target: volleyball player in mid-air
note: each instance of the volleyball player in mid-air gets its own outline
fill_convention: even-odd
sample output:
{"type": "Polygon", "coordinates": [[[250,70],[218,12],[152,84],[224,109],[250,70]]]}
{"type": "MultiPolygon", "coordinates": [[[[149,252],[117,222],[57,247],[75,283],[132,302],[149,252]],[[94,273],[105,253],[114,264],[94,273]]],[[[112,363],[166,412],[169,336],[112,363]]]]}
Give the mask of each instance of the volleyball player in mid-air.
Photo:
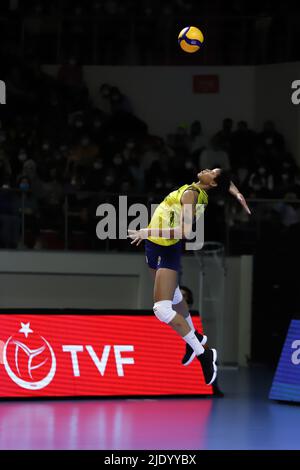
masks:
{"type": "Polygon", "coordinates": [[[217,358],[216,349],[204,348],[207,338],[196,331],[186,303],[182,296],[178,283],[178,276],[182,247],[182,238],[189,239],[193,231],[193,224],[201,212],[198,208],[205,208],[208,202],[207,191],[217,189],[223,193],[229,191],[239,202],[250,215],[250,210],[243,196],[232,182],[227,171],[217,168],[212,170],[204,170],[197,174],[198,181],[191,184],[186,184],[169,194],[156,209],[148,226],[139,230],[128,230],[129,236],[132,240],[131,244],[139,245],[145,239],[146,261],[153,275],[154,281],[154,313],[159,320],[168,324],[181,336],[186,343],[186,351],[182,361],[182,365],[189,365],[196,356],[201,364],[206,384],[211,385],[216,378],[217,372],[216,362],[217,358]]]}

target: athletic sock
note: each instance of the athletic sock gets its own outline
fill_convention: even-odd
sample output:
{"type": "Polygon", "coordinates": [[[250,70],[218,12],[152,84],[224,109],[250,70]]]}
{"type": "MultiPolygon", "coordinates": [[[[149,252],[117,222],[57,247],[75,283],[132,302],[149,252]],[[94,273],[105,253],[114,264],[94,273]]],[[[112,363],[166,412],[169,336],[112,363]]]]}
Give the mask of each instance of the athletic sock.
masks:
{"type": "Polygon", "coordinates": [[[189,344],[196,354],[197,356],[202,354],[204,351],[204,349],[200,342],[196,336],[194,331],[190,331],[187,335],[182,338],[189,344]]]}
{"type": "Polygon", "coordinates": [[[195,327],[194,327],[191,315],[190,314],[186,317],[185,318],[185,319],[193,332],[195,331],[195,327]]]}

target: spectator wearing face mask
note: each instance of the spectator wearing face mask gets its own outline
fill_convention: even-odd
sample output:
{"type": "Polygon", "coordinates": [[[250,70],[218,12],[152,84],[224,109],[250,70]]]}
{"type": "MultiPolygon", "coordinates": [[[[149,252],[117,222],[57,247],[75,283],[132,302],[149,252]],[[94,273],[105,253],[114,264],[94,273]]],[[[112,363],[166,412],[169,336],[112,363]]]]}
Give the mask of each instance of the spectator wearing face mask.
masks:
{"type": "Polygon", "coordinates": [[[92,168],[90,169],[87,177],[86,186],[87,189],[95,192],[100,191],[103,185],[104,177],[105,172],[106,170],[102,159],[98,157],[94,162],[92,168]]]}
{"type": "MultiPolygon", "coordinates": [[[[34,159],[36,163],[36,168],[34,177],[31,181],[32,185],[32,190],[35,192],[37,176],[39,176],[41,180],[47,180],[47,177],[44,177],[44,175],[49,175],[49,172],[54,168],[60,169],[62,175],[64,173],[67,161],[66,156],[66,151],[64,154],[56,148],[48,141],[44,141],[37,153],[34,159]]],[[[33,165],[30,161],[29,167],[30,169],[33,165]]]]}
{"type": "Polygon", "coordinates": [[[129,173],[129,162],[126,166],[124,163],[124,158],[120,152],[119,152],[115,154],[112,159],[112,164],[114,168],[116,176],[119,179],[129,173]]]}
{"type": "Polygon", "coordinates": [[[15,167],[15,169],[16,173],[20,173],[23,167],[24,162],[26,161],[28,157],[27,152],[25,148],[20,148],[17,155],[17,161],[15,167]]]}
{"type": "MultiPolygon", "coordinates": [[[[53,150],[52,146],[47,138],[44,138],[41,143],[40,146],[38,146],[34,159],[36,161],[38,166],[49,169],[51,167],[53,159],[53,150]]],[[[28,157],[27,159],[32,159],[28,157]]]]}
{"type": "Polygon", "coordinates": [[[114,168],[109,168],[106,172],[104,176],[103,185],[102,190],[107,193],[117,192],[118,190],[118,183],[116,179],[116,176],[114,168]]]}
{"type": "MultiPolygon", "coordinates": [[[[36,174],[36,164],[34,160],[32,159],[28,159],[24,161],[22,169],[22,174],[23,176],[27,176],[31,181],[35,178],[36,174]]],[[[22,175],[18,176],[21,177],[21,176],[22,175]]]]}
{"type": "Polygon", "coordinates": [[[67,133],[69,137],[69,141],[73,143],[77,141],[84,135],[89,132],[88,131],[88,127],[85,118],[82,113],[77,113],[69,119],[67,133]]]}
{"type": "Polygon", "coordinates": [[[277,178],[276,191],[278,197],[283,198],[281,197],[286,197],[287,193],[291,192],[294,186],[294,180],[295,182],[294,174],[285,169],[283,169],[280,176],[277,178]]]}
{"type": "Polygon", "coordinates": [[[28,159],[24,161],[21,173],[17,176],[18,181],[22,176],[26,176],[30,180],[30,184],[32,192],[37,199],[42,199],[44,195],[44,192],[43,183],[39,176],[37,172],[37,166],[34,160],[32,159],[28,159]]]}
{"type": "Polygon", "coordinates": [[[123,149],[121,154],[124,162],[126,165],[129,164],[130,160],[131,160],[137,157],[137,152],[135,139],[129,138],[125,144],[125,146],[123,149]]]}
{"type": "Polygon", "coordinates": [[[106,116],[99,114],[101,113],[96,113],[98,114],[94,115],[91,121],[90,130],[89,128],[89,133],[94,143],[100,147],[102,146],[103,142],[106,132],[107,128],[106,126],[107,120],[106,116]]]}
{"type": "Polygon", "coordinates": [[[92,142],[88,134],[82,136],[78,145],[74,147],[69,157],[69,161],[71,161],[78,165],[85,167],[92,167],[93,162],[99,155],[99,147],[92,142]]]}
{"type": "Polygon", "coordinates": [[[262,197],[262,198],[271,196],[274,190],[274,179],[273,174],[269,172],[265,166],[261,165],[256,171],[252,172],[249,178],[248,185],[251,198],[252,197],[262,197]]]}

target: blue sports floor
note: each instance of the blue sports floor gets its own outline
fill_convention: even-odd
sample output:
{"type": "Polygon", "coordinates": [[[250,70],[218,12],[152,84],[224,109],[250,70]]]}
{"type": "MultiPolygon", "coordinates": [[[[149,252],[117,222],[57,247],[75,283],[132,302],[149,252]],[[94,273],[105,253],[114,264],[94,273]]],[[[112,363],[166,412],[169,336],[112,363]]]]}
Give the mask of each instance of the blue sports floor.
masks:
{"type": "Polygon", "coordinates": [[[300,449],[299,425],[300,421],[300,405],[279,404],[268,399],[273,373],[263,368],[233,370],[219,370],[219,384],[225,394],[224,398],[132,400],[88,400],[24,402],[13,401],[0,403],[0,450],[20,449],[49,450],[59,449],[74,450],[103,449],[107,450],[164,449],[251,449],[300,449]]]}

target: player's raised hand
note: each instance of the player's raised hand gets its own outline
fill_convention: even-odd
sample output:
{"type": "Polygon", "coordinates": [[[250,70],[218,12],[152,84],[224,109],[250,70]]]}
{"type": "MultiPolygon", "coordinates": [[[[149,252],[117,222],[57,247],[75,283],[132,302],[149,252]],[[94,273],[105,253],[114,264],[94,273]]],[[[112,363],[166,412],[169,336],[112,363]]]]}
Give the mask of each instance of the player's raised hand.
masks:
{"type": "Polygon", "coordinates": [[[249,215],[251,215],[251,212],[244,197],[241,193],[237,193],[236,196],[237,199],[242,206],[249,215]]]}

